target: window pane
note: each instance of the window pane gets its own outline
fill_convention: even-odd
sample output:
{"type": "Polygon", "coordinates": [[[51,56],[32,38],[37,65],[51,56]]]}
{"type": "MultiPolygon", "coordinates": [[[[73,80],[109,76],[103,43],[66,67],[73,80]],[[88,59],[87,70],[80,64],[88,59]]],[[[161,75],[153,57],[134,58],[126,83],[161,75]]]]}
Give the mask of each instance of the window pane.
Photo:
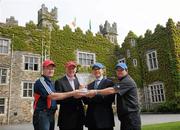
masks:
{"type": "Polygon", "coordinates": [[[5,85],[6,81],[6,76],[1,76],[1,83],[4,83],[5,85]]]}
{"type": "Polygon", "coordinates": [[[33,70],[33,64],[31,62],[29,65],[29,69],[28,67],[29,70],[33,70]]]}
{"type": "Polygon", "coordinates": [[[28,63],[25,63],[25,70],[28,70],[28,63]]]}
{"type": "Polygon", "coordinates": [[[32,97],[32,90],[29,90],[28,93],[28,97],[32,97]]]}
{"type": "Polygon", "coordinates": [[[27,83],[24,83],[23,89],[27,89],[27,83]]]}
{"type": "Polygon", "coordinates": [[[153,69],[153,66],[152,59],[149,59],[150,69],[153,69]]]}
{"type": "Polygon", "coordinates": [[[4,46],[8,46],[8,42],[10,42],[8,40],[4,40],[3,45],[4,46]]]}
{"type": "Polygon", "coordinates": [[[4,47],[3,49],[3,53],[8,53],[8,47],[4,47]]]}
{"type": "Polygon", "coordinates": [[[29,58],[27,57],[25,57],[25,62],[27,63],[29,58]]]}
{"type": "Polygon", "coordinates": [[[2,99],[0,99],[0,104],[1,106],[5,104],[5,99],[0,98],[2,99]]]}
{"type": "Polygon", "coordinates": [[[152,59],[151,54],[147,54],[149,55],[149,59],[151,59],[151,57],[152,59]]]}
{"type": "Polygon", "coordinates": [[[34,63],[37,64],[38,64],[38,58],[34,58],[34,63]]]}
{"type": "Polygon", "coordinates": [[[86,59],[86,55],[84,54],[82,54],[82,58],[85,59],[86,59]]]}
{"type": "Polygon", "coordinates": [[[23,90],[23,97],[27,97],[27,90],[23,90]]]}
{"type": "Polygon", "coordinates": [[[30,59],[30,63],[33,63],[33,59],[35,58],[31,57],[28,59],[30,59]]]}
{"type": "Polygon", "coordinates": [[[80,58],[79,61],[80,64],[82,64],[82,58],[80,58]]]}
{"type": "Polygon", "coordinates": [[[79,58],[82,58],[82,53],[79,53],[79,58]]]}
{"type": "Polygon", "coordinates": [[[157,68],[156,58],[153,58],[154,66],[154,68],[157,68]]]}
{"type": "Polygon", "coordinates": [[[7,75],[7,69],[2,69],[2,75],[7,75]]]}
{"type": "Polygon", "coordinates": [[[4,114],[5,108],[4,106],[0,106],[0,114],[4,114]]]}
{"type": "Polygon", "coordinates": [[[38,64],[34,64],[34,70],[38,70],[38,64]]]}

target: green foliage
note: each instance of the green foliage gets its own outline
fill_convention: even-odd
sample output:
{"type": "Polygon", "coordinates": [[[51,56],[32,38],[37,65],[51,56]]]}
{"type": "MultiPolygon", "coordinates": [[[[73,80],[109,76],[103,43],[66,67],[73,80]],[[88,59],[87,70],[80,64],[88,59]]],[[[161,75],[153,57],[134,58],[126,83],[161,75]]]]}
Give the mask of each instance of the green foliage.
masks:
{"type": "Polygon", "coordinates": [[[121,58],[125,58],[126,60],[126,62],[128,66],[128,70],[129,74],[130,74],[137,84],[137,86],[142,88],[143,87],[141,73],[141,64],[138,51],[137,52],[138,48],[137,43],[138,38],[131,30],[126,37],[123,44],[122,43],[122,47],[121,50],[120,48],[121,58]],[[132,46],[130,42],[131,40],[135,40],[136,42],[136,46],[132,46]],[[133,59],[136,59],[137,61],[137,66],[134,66],[133,61],[133,59]],[[130,52],[130,57],[127,57],[127,50],[131,51],[130,52]]]}
{"type": "Polygon", "coordinates": [[[36,24],[32,21],[28,22],[30,23],[26,23],[26,28],[30,30],[33,29],[37,29],[37,28],[36,24]]]}
{"type": "Polygon", "coordinates": [[[172,101],[168,101],[159,105],[156,110],[158,112],[171,112],[175,113],[180,112],[180,101],[178,100],[170,100],[172,101]]]}
{"type": "MultiPolygon", "coordinates": [[[[114,54],[114,48],[115,48],[114,44],[110,43],[107,39],[99,35],[93,36],[92,32],[88,30],[85,35],[80,28],[78,28],[74,31],[76,32],[72,32],[70,27],[67,24],[63,29],[63,30],[58,29],[58,26],[53,30],[50,32],[47,28],[39,29],[36,28],[34,22],[30,22],[26,24],[26,27],[15,26],[11,27],[4,25],[5,26],[0,26],[0,36],[6,37],[11,39],[12,40],[13,48],[15,51],[27,51],[40,54],[42,53],[42,43],[46,49],[49,50],[49,45],[50,47],[50,53],[51,59],[55,61],[56,65],[57,65],[54,78],[57,78],[60,74],[61,76],[63,75],[65,70],[64,65],[67,61],[72,60],[77,60],[76,53],[77,55],[77,51],[80,51],[94,53],[96,54],[96,61],[101,62],[106,66],[107,77],[108,76],[112,77],[114,74],[114,66],[116,62],[116,58],[114,54]]],[[[90,72],[92,68],[88,67],[84,67],[80,66],[79,71],[80,72],[90,72]]]]}
{"type": "Polygon", "coordinates": [[[179,33],[178,36],[176,33],[180,31],[176,29],[176,28],[172,20],[170,18],[167,23],[167,27],[164,27],[160,25],[157,25],[153,34],[150,30],[146,30],[145,37],[138,40],[138,48],[141,59],[142,65],[142,75],[143,83],[147,85],[152,83],[156,81],[161,81],[164,83],[165,87],[166,99],[170,100],[175,98],[175,92],[180,84],[178,83],[180,79],[176,76],[178,75],[180,71],[177,67],[177,62],[178,58],[179,57],[175,56],[177,50],[174,47],[175,43],[180,43],[180,41],[175,42],[174,39],[176,37],[180,37],[179,33]],[[150,71],[149,71],[147,67],[146,54],[148,50],[156,50],[157,54],[158,62],[158,70],[150,71]]]}
{"type": "MultiPolygon", "coordinates": [[[[87,34],[83,34],[79,27],[77,28],[75,32],[72,32],[67,25],[65,28],[64,26],[64,30],[52,31],[52,36],[53,38],[51,42],[51,52],[52,59],[54,59],[58,67],[56,72],[59,72],[55,75],[61,74],[61,76],[64,72],[64,64],[69,60],[76,60],[76,55],[77,51],[80,51],[94,53],[96,54],[96,61],[101,62],[106,66],[107,70],[107,75],[109,76],[113,76],[114,74],[112,70],[113,70],[115,62],[115,57],[113,54],[114,49],[114,45],[108,41],[104,38],[103,37],[93,36],[91,32],[89,31],[88,30],[87,34]]],[[[80,66],[79,68],[79,72],[90,72],[92,68],[88,67],[84,67],[80,66]]]]}
{"type": "Polygon", "coordinates": [[[144,125],[142,128],[142,130],[179,130],[180,128],[180,122],[172,122],[168,123],[164,123],[158,124],[148,125],[144,125]]]}
{"type": "Polygon", "coordinates": [[[172,19],[169,19],[166,25],[166,27],[164,27],[158,24],[155,29],[153,34],[152,31],[148,29],[144,35],[144,38],[143,36],[137,37],[131,30],[128,34],[125,38],[125,39],[122,45],[122,48],[118,49],[115,46],[115,55],[119,55],[121,59],[122,58],[125,58],[128,66],[128,70],[130,74],[135,80],[139,87],[147,86],[148,85],[159,81],[164,83],[165,88],[165,92],[167,101],[170,101],[175,98],[177,94],[175,94],[180,92],[180,53],[179,55],[180,49],[180,31],[175,25],[172,19]],[[148,51],[152,51],[150,50],[156,50],[157,54],[158,62],[158,68],[157,70],[149,71],[148,68],[147,63],[147,59],[146,55],[148,51]],[[136,45],[135,47],[131,46],[130,41],[132,39],[136,40],[136,45]],[[138,66],[133,66],[133,59],[137,59],[138,66]],[[130,56],[128,59],[127,54],[127,50],[131,51],[130,52],[130,56]]]}

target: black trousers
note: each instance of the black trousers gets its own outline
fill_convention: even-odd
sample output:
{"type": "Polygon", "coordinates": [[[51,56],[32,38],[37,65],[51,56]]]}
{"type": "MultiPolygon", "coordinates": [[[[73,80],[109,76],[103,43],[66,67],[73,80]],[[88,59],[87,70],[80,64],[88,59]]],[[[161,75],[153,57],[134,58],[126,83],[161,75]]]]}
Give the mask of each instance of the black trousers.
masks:
{"type": "Polygon", "coordinates": [[[71,129],[67,129],[61,128],[59,126],[59,130],[83,130],[83,126],[79,126],[79,127],[71,129]]]}
{"type": "Polygon", "coordinates": [[[113,127],[109,128],[88,128],[88,130],[113,130],[113,127]]]}
{"type": "Polygon", "coordinates": [[[132,112],[122,117],[120,117],[121,125],[121,129],[119,130],[141,130],[141,124],[140,113],[138,112],[132,112]]]}

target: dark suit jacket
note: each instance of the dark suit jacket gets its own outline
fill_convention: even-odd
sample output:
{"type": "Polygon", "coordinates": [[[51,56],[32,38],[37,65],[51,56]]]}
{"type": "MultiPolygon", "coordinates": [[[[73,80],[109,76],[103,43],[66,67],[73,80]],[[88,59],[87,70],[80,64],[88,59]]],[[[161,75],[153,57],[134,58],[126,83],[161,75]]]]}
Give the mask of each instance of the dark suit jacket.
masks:
{"type": "MultiPolygon", "coordinates": [[[[114,126],[114,118],[112,106],[112,102],[114,101],[115,95],[113,94],[111,95],[104,96],[100,95],[96,95],[95,97],[91,98],[84,98],[84,103],[88,105],[88,106],[86,114],[86,119],[85,123],[86,127],[91,128],[110,128],[114,126]]],[[[113,86],[114,85],[112,81],[108,79],[103,78],[99,84],[98,87],[98,89],[102,89],[113,86]]],[[[88,89],[94,89],[95,81],[88,85],[88,89]]]]}
{"type": "MultiPolygon", "coordinates": [[[[84,125],[85,116],[84,113],[84,108],[81,99],[77,99],[73,97],[69,97],[71,98],[65,98],[67,99],[57,101],[58,104],[60,104],[60,107],[58,121],[58,125],[60,128],[67,129],[71,129],[76,128],[80,126],[84,125]]],[[[73,91],[73,90],[66,76],[62,77],[62,78],[55,81],[55,88],[57,92],[64,92],[73,91]]],[[[75,89],[78,89],[79,87],[79,83],[77,77],[76,77],[74,81],[75,85],[75,89]]]]}

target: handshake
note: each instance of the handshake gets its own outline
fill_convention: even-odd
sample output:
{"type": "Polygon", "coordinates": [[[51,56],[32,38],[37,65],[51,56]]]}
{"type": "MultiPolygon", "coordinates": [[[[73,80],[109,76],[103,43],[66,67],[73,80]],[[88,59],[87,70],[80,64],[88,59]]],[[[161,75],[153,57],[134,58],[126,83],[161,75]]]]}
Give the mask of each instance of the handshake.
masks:
{"type": "Polygon", "coordinates": [[[97,90],[88,90],[87,88],[83,87],[79,89],[73,91],[73,97],[76,98],[86,97],[90,98],[94,97],[97,93],[97,90]]]}

